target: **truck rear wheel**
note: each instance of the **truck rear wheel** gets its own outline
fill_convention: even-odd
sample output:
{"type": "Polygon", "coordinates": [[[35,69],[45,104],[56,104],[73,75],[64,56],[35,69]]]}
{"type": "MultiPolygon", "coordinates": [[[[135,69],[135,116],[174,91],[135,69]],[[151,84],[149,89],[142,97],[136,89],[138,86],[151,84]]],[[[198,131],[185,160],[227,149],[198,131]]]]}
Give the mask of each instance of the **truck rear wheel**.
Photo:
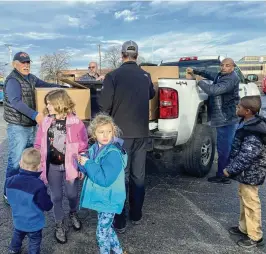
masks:
{"type": "Polygon", "coordinates": [[[185,146],[183,152],[183,164],[185,172],[192,176],[201,177],[205,176],[210,170],[212,166],[214,158],[215,152],[215,147],[214,136],[212,128],[208,126],[199,124],[195,128],[193,136],[190,140],[185,146]]]}

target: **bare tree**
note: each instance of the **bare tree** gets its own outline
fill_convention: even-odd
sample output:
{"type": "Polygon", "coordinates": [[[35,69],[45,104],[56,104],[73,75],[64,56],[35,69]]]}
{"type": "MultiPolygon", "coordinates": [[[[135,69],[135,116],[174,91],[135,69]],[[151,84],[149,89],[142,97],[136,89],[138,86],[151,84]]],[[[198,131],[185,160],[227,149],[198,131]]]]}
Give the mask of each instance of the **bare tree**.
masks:
{"type": "Polygon", "coordinates": [[[7,69],[8,63],[6,63],[0,62],[0,76],[1,76],[5,77],[7,73],[7,69]]]}
{"type": "Polygon", "coordinates": [[[103,59],[103,60],[109,68],[114,69],[118,68],[122,63],[121,56],[121,46],[111,46],[111,48],[110,46],[104,54],[103,59]]]}
{"type": "Polygon", "coordinates": [[[145,58],[141,56],[138,56],[137,61],[137,63],[138,65],[145,62],[145,58]]]}
{"type": "Polygon", "coordinates": [[[56,52],[58,53],[54,53],[51,55],[45,55],[41,57],[41,64],[40,73],[44,80],[46,80],[52,82],[59,83],[59,81],[60,71],[68,68],[70,64],[69,62],[70,58],[70,54],[67,52],[56,52]]]}
{"type": "MultiPolygon", "coordinates": [[[[109,68],[114,69],[118,68],[122,63],[121,54],[121,46],[113,46],[109,48],[108,48],[104,55],[103,60],[106,63],[109,68]]],[[[137,60],[137,64],[139,64],[145,62],[145,58],[139,55],[137,60]]]]}

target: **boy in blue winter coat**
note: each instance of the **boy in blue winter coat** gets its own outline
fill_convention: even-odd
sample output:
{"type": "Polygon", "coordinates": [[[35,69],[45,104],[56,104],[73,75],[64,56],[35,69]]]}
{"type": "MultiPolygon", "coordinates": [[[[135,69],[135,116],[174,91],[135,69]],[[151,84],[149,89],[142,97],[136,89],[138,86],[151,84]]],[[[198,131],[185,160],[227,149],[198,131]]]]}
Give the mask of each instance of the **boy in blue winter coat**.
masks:
{"type": "Polygon", "coordinates": [[[109,254],[111,250],[117,254],[122,254],[122,249],[117,236],[112,226],[115,214],[120,214],[123,208],[126,196],[125,185],[125,177],[124,170],[127,164],[127,155],[125,151],[122,147],[122,140],[117,138],[119,131],[118,127],[114,124],[113,120],[110,116],[103,114],[98,114],[90,124],[89,131],[96,143],[90,147],[88,157],[83,156],[79,156],[79,169],[87,176],[85,178],[81,195],[80,206],[86,208],[92,209],[98,211],[98,222],[96,234],[98,246],[101,254],[109,254]]]}
{"type": "Polygon", "coordinates": [[[40,168],[41,158],[40,152],[34,148],[28,148],[23,151],[22,158],[21,157],[19,174],[8,178],[7,181],[7,196],[12,209],[12,213],[14,228],[12,240],[9,249],[9,253],[12,254],[20,253],[22,242],[27,234],[29,240],[28,253],[31,254],[39,254],[42,237],[42,230],[45,225],[45,219],[43,211],[47,211],[51,210],[53,206],[50,197],[47,193],[47,189],[43,181],[39,179],[41,172],[37,172],[40,168]]]}
{"type": "Polygon", "coordinates": [[[257,115],[261,107],[261,101],[260,96],[246,96],[241,99],[239,104],[237,107],[237,114],[241,119],[232,145],[229,164],[224,171],[225,176],[233,178],[239,182],[240,211],[239,226],[229,228],[229,234],[244,236],[241,240],[238,241],[238,245],[247,248],[263,245],[263,237],[261,221],[261,205],[258,193],[258,186],[264,183],[266,172],[266,150],[265,146],[266,142],[266,119],[257,115]]]}

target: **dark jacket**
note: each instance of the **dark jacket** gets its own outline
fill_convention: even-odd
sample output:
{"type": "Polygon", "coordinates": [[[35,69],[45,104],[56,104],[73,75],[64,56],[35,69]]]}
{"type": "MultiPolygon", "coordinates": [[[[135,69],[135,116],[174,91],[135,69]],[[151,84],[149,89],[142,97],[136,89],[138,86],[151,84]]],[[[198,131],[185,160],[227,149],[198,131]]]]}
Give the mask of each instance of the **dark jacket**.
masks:
{"type": "Polygon", "coordinates": [[[257,116],[252,119],[246,122],[241,121],[240,126],[237,130],[235,136],[232,146],[229,160],[229,164],[226,168],[230,176],[241,183],[251,185],[260,185],[264,183],[266,172],[266,119],[259,116],[257,116]]]}
{"type": "Polygon", "coordinates": [[[50,197],[47,193],[47,189],[45,185],[39,178],[41,172],[33,172],[21,169],[20,170],[19,174],[11,177],[7,178],[7,194],[8,200],[12,209],[13,223],[15,228],[22,231],[27,232],[32,232],[40,230],[45,226],[45,219],[43,211],[48,211],[52,209],[53,205],[51,201],[50,197]]]}
{"type": "Polygon", "coordinates": [[[213,81],[213,83],[207,82],[203,80],[198,82],[198,86],[206,93],[209,95],[209,101],[208,114],[211,121],[211,126],[216,127],[231,125],[237,123],[238,119],[236,115],[236,106],[239,101],[239,86],[240,80],[235,71],[229,74],[223,75],[220,73],[217,75],[213,73],[205,71],[200,71],[194,70],[194,73],[202,76],[208,79],[213,81]]]}
{"type": "Polygon", "coordinates": [[[149,136],[149,100],[153,98],[155,94],[155,91],[151,79],[150,74],[141,69],[134,61],[130,61],[124,63],[117,69],[106,75],[103,84],[103,88],[99,100],[99,104],[100,110],[106,112],[112,116],[115,122],[121,129],[123,138],[141,138],[149,136]]]}
{"type": "Polygon", "coordinates": [[[9,80],[11,79],[15,79],[20,83],[22,92],[22,101],[30,108],[34,110],[36,110],[35,94],[35,86],[38,79],[34,75],[30,74],[27,79],[15,69],[8,75],[8,76],[5,81],[4,88],[4,120],[9,123],[15,124],[23,126],[35,126],[37,122],[33,120],[20,112],[12,106],[8,97],[8,95],[5,90],[6,90],[6,86],[9,80]]]}

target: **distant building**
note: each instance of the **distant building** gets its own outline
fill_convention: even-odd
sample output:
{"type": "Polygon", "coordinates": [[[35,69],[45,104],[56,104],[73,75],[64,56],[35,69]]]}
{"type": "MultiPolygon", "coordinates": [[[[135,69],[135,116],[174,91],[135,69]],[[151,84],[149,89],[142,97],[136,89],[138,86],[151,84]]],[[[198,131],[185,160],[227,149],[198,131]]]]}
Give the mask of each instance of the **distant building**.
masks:
{"type": "Polygon", "coordinates": [[[255,74],[259,76],[259,80],[262,80],[266,75],[266,56],[245,56],[235,63],[240,67],[240,68],[244,75],[253,74],[255,74]]]}

